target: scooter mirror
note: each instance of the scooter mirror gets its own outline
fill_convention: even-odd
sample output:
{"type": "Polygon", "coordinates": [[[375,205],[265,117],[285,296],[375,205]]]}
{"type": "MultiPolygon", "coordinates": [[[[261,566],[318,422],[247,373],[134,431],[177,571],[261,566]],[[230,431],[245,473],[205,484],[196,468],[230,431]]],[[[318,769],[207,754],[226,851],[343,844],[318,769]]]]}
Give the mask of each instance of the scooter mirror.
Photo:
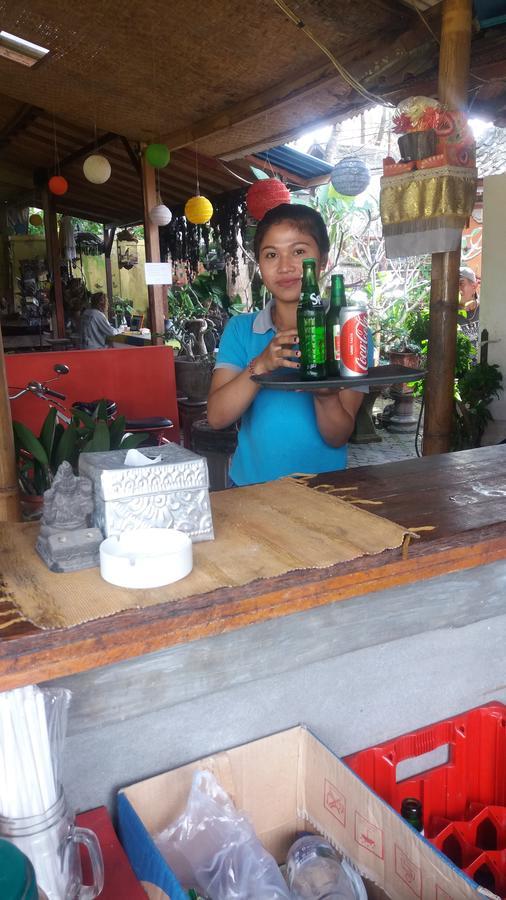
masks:
{"type": "Polygon", "coordinates": [[[55,372],[56,373],[60,375],[65,375],[69,373],[70,369],[68,365],[64,364],[55,364],[53,368],[55,372]]]}

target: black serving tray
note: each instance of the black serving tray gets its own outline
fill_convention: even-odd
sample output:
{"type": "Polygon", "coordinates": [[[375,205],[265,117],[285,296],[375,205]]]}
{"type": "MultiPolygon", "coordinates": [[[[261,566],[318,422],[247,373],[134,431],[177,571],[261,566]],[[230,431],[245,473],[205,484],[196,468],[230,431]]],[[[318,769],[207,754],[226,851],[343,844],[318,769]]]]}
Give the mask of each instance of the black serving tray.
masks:
{"type": "Polygon", "coordinates": [[[329,377],[310,381],[300,379],[300,373],[296,370],[282,367],[270,373],[252,376],[252,380],[259,384],[264,388],[277,390],[314,392],[326,388],[339,388],[370,387],[399,383],[411,382],[425,378],[427,370],[397,365],[384,365],[369,368],[367,376],[353,377],[329,377]]]}

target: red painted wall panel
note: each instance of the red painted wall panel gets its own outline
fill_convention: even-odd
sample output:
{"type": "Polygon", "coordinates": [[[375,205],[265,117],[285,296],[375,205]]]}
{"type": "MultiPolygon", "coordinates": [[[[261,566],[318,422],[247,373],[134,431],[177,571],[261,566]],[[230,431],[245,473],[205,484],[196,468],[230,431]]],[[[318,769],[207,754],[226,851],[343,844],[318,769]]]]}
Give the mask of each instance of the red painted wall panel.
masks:
{"type": "MultiPolygon", "coordinates": [[[[70,407],[75,400],[90,401],[106,397],[116,401],[119,412],[130,418],[139,418],[147,416],[166,416],[174,422],[174,429],[170,431],[171,440],[179,442],[179,429],[173,354],[171,347],[161,346],[150,346],[138,348],[34,353],[6,355],[5,360],[9,393],[14,393],[14,387],[23,388],[30,380],[45,381],[54,376],[53,366],[57,363],[67,364],[71,371],[52,385],[54,389],[66,395],[65,406],[70,407]]],[[[11,402],[12,418],[23,422],[38,433],[49,408],[46,402],[32,395],[27,395],[11,402]]]]}

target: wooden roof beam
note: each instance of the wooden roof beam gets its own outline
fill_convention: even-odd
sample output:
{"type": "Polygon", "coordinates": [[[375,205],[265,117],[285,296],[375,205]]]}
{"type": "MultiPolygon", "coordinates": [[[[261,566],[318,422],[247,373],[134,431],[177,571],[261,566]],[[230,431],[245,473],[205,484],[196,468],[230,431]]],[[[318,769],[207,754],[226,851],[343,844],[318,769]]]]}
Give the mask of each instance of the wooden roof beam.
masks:
{"type": "Polygon", "coordinates": [[[4,146],[19,132],[23,130],[41,114],[42,110],[35,106],[28,104],[23,104],[16,114],[10,120],[0,131],[0,148],[4,146]]]}
{"type": "Polygon", "coordinates": [[[140,153],[136,153],[129,140],[125,137],[121,135],[121,140],[127,154],[131,163],[139,178],[141,177],[141,168],[140,153]]]}
{"type": "Polygon", "coordinates": [[[33,181],[32,170],[19,167],[11,162],[5,161],[0,161],[0,181],[9,185],[14,192],[16,188],[27,189],[33,189],[33,181]]]}
{"type": "Polygon", "coordinates": [[[142,219],[137,210],[128,210],[112,209],[109,205],[105,208],[100,208],[86,204],[82,204],[78,201],[69,201],[66,205],[59,201],[57,211],[69,215],[102,223],[122,225],[137,223],[141,223],[142,219]]]}
{"type": "Polygon", "coordinates": [[[76,150],[69,154],[61,161],[60,166],[61,169],[101,148],[107,144],[115,140],[119,137],[116,133],[108,132],[95,140],[90,142],[84,146],[76,150]]]}
{"type": "Polygon", "coordinates": [[[305,188],[309,182],[307,180],[277,165],[269,160],[264,160],[249,154],[245,159],[248,163],[258,169],[268,172],[277,174],[294,184],[305,188]]]}

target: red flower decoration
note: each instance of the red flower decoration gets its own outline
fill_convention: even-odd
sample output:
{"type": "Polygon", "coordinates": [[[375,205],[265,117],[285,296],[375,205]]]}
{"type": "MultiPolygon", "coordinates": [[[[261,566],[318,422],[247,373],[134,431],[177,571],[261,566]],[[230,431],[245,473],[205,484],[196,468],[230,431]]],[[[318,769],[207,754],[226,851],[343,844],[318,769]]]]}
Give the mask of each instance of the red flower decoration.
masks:
{"type": "Polygon", "coordinates": [[[403,113],[398,113],[393,116],[392,123],[392,128],[393,132],[398,134],[402,134],[413,131],[412,123],[410,118],[407,114],[403,113]]]}

